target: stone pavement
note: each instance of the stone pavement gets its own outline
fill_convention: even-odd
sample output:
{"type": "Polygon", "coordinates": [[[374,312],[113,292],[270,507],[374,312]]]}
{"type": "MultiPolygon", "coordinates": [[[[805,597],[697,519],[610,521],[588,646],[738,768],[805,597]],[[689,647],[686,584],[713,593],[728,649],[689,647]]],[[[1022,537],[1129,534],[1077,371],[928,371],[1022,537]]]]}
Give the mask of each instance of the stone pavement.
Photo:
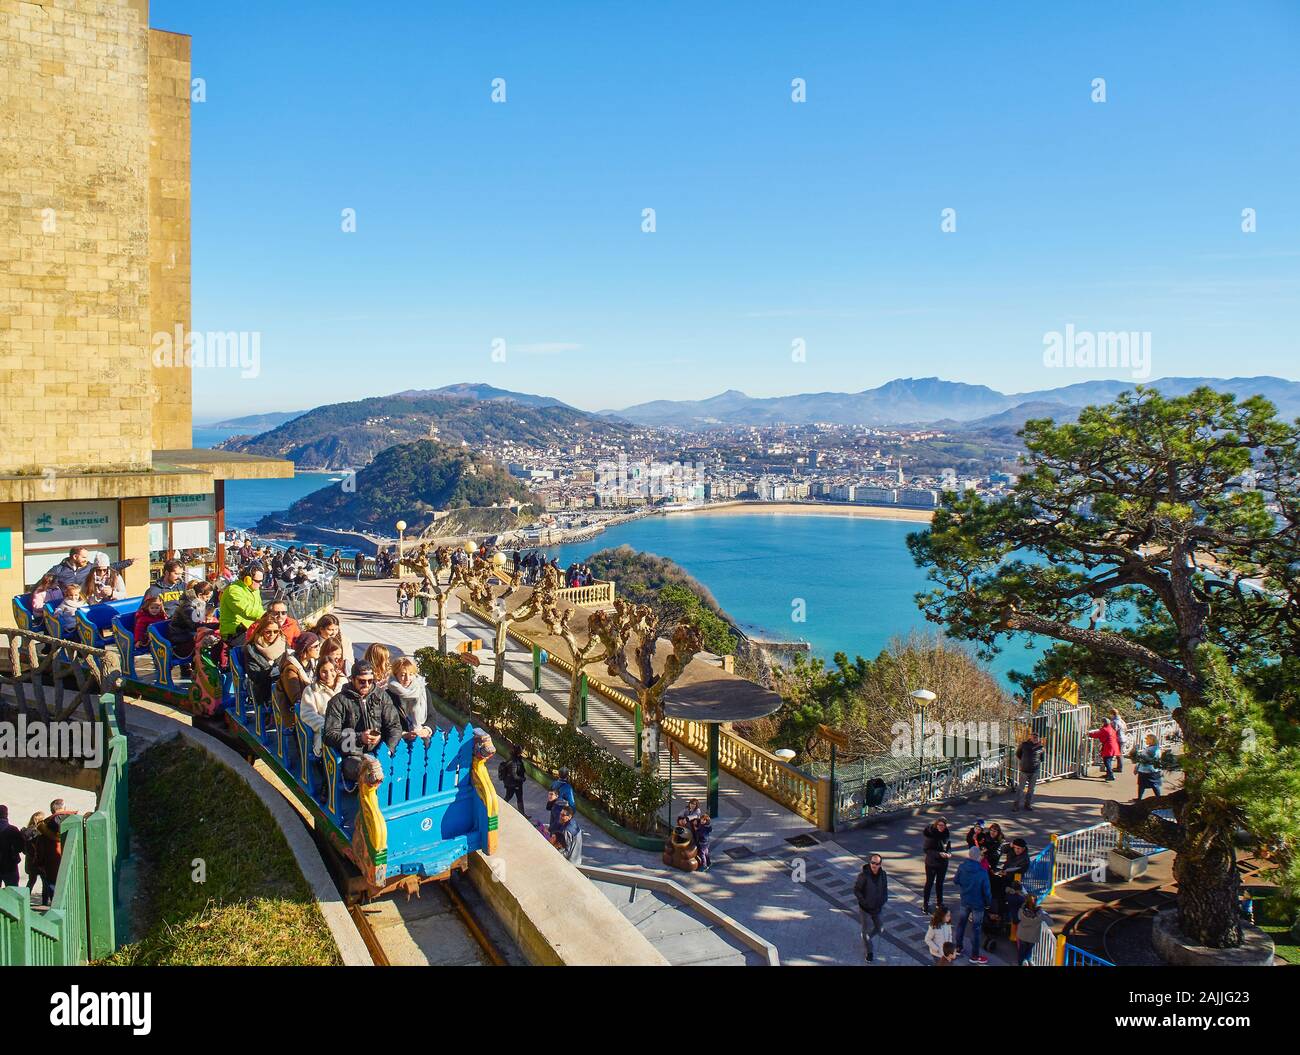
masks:
{"type": "MultiPolygon", "coordinates": [[[[1098,778],[1062,780],[1039,785],[1034,811],[1012,814],[1010,794],[835,834],[816,831],[807,821],[724,772],[720,780],[720,815],[714,819],[713,866],[708,872],[684,873],[663,865],[657,854],[632,849],[590,824],[584,826],[584,863],[669,877],[777,946],[783,964],[860,964],[864,962],[858,911],[851,888],[868,856],[880,852],[890,881],[890,899],[883,916],[885,931],[875,944],[875,965],[930,966],[923,939],[928,920],[920,911],[924,877],[920,832],[933,816],[946,815],[955,836],[950,879],[960,862],[966,829],[978,818],[999,821],[1008,839],[1024,837],[1032,854],[1048,843],[1053,832],[1064,833],[1099,822],[1102,799],[1135,796],[1135,778],[1130,768],[1111,785],[1098,778]]],[[[393,582],[343,583],[337,613],[358,656],[374,640],[407,655],[436,644],[436,629],[397,616],[393,582]]],[[[506,683],[557,721],[563,721],[567,702],[567,677],[545,667],[541,694],[531,692],[531,655],[513,649],[507,653],[506,683]]],[[[592,694],[586,733],[631,763],[633,739],[630,714],[592,694]]],[[[688,797],[704,798],[704,761],[683,748],[673,775],[674,809],[680,811],[688,797]]],[[[449,641],[485,635],[486,626],[467,613],[455,612],[449,641]]],[[[530,815],[543,818],[545,789],[532,783],[524,792],[530,815]]],[[[1015,963],[1004,939],[990,956],[995,966],[1015,963]]],[[[1074,914],[1062,912],[1049,900],[1046,906],[1058,927],[1074,914]]],[[[954,908],[958,898],[948,893],[945,900],[954,908]]]]}

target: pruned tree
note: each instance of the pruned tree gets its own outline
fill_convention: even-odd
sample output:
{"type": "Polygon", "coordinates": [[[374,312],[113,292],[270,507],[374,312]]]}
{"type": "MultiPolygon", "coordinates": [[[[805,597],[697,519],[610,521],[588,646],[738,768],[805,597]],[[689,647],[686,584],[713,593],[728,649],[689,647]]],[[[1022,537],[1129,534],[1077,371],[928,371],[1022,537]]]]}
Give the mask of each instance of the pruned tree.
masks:
{"type": "Polygon", "coordinates": [[[570,624],[576,609],[569,605],[561,609],[558,597],[558,586],[553,577],[545,575],[542,582],[536,589],[539,605],[540,616],[552,634],[560,638],[565,646],[571,670],[566,722],[570,728],[577,728],[581,705],[581,685],[583,673],[588,664],[598,662],[608,657],[605,642],[593,633],[583,645],[578,644],[577,637],[570,624]]]}
{"type": "MultiPolygon", "coordinates": [[[[1075,424],[1030,420],[1022,432],[1027,449],[1023,472],[1007,499],[990,501],[973,493],[947,495],[929,530],[908,537],[910,551],[938,588],[917,598],[926,616],[991,656],[1009,636],[1031,634],[1054,642],[1036,675],[1057,672],[1156,702],[1173,695],[1184,744],[1182,788],[1140,802],[1107,804],[1103,814],[1122,830],[1174,850],[1180,926],[1186,939],[1220,949],[1242,943],[1236,860],[1240,837],[1253,847],[1293,846],[1300,840],[1300,767],[1295,750],[1295,701],[1278,682],[1294,665],[1300,634],[1300,428],[1278,419],[1271,404],[1258,396],[1242,402],[1204,387],[1175,399],[1141,388],[1105,406],[1085,408],[1075,424]],[[1232,702],[1237,685],[1259,694],[1260,703],[1232,702]]],[[[1296,880],[1288,865],[1280,877],[1290,885],[1296,880]]]]}
{"type": "MultiPolygon", "coordinates": [[[[514,598],[521,588],[512,587],[499,597],[494,595],[492,579],[510,579],[493,561],[474,557],[462,580],[472,602],[487,611],[494,630],[493,646],[494,654],[494,684],[503,685],[509,629],[512,623],[529,619],[538,614],[541,606],[537,588],[530,589],[521,602],[516,603],[514,598]]],[[[543,581],[549,581],[553,587],[557,585],[559,572],[547,567],[543,572],[543,581]]]]}
{"type": "MultiPolygon", "coordinates": [[[[702,647],[702,636],[698,629],[686,623],[679,623],[671,632],[671,650],[660,673],[655,673],[654,660],[659,638],[659,624],[656,612],[648,606],[633,604],[620,598],[615,600],[613,609],[593,611],[588,622],[590,634],[603,642],[608,673],[618,677],[635,693],[643,727],[660,729],[663,717],[663,696],[702,647]]],[[[650,752],[640,750],[642,770],[648,773],[652,767],[650,752]]]]}
{"type": "Polygon", "coordinates": [[[417,596],[435,604],[438,634],[438,647],[440,654],[447,655],[447,614],[448,602],[457,583],[457,576],[449,572],[446,584],[440,581],[441,571],[451,568],[451,554],[448,546],[439,547],[431,552],[426,544],[422,543],[413,553],[406,556],[402,562],[403,566],[421,575],[421,585],[417,596]]]}

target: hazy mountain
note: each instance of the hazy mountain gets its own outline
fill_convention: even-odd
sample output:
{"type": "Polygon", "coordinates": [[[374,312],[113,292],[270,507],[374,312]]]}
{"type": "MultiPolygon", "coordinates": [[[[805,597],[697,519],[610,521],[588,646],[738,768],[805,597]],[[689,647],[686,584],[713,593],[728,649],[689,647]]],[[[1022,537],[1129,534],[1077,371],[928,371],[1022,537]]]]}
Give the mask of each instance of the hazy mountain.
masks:
{"type": "Polygon", "coordinates": [[[626,425],[591,415],[554,401],[529,406],[512,395],[484,397],[461,394],[410,392],[318,407],[257,436],[235,436],[220,445],[221,449],[290,459],[303,468],[343,469],[365,466],[382,451],[397,444],[431,438],[458,446],[462,441],[475,448],[491,441],[507,440],[539,446],[564,446],[597,438],[615,441],[627,433],[626,425]]]}
{"type": "MultiPolygon", "coordinates": [[[[605,413],[640,425],[703,428],[720,425],[825,423],[873,426],[938,423],[953,427],[1004,427],[1017,418],[1054,415],[1042,407],[1075,408],[1107,402],[1139,383],[1119,380],[1084,381],[1059,388],[1008,395],[984,386],[945,381],[938,378],[905,378],[857,393],[822,392],[771,398],[753,398],[733,389],[705,400],[659,400],[605,413]],[[992,422],[988,420],[1028,405],[1039,408],[992,422]]],[[[1168,378],[1141,383],[1170,396],[1186,394],[1202,384],[1243,397],[1259,394],[1271,400],[1284,418],[1300,417],[1300,382],[1267,376],[1247,378],[1168,378]]]]}
{"type": "Polygon", "coordinates": [[[397,393],[391,398],[412,399],[421,399],[440,396],[473,400],[510,402],[533,407],[564,407],[570,409],[569,405],[552,397],[521,393],[500,389],[484,383],[458,383],[431,390],[408,390],[397,393]]]}
{"type": "Polygon", "coordinates": [[[216,422],[203,427],[218,429],[237,429],[248,432],[259,432],[274,428],[301,415],[303,411],[276,412],[245,416],[216,422]]]}

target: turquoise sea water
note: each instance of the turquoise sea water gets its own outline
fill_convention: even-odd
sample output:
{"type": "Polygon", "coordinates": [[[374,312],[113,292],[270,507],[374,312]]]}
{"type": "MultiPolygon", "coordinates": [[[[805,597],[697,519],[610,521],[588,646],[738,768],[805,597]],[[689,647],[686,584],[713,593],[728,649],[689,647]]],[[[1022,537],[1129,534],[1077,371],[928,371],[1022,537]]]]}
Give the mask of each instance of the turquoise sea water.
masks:
{"type": "MultiPolygon", "coordinates": [[[[926,622],[915,603],[915,594],[928,588],[924,572],[914,565],[905,545],[906,535],[922,528],[921,524],[850,517],[750,513],[734,515],[676,515],[647,518],[607,530],[592,541],[555,548],[561,567],[599,550],[624,544],[674,560],[709,588],[722,608],[745,628],[775,639],[806,639],[816,653],[828,659],[837,651],[873,658],[894,638],[912,630],[933,631],[937,625],[926,622]],[[802,601],[806,621],[794,622],[797,601],[802,601]]],[[[1009,670],[1030,670],[1041,652],[1040,644],[1027,649],[1022,641],[1003,651],[991,666],[1003,679],[1009,670]]]]}

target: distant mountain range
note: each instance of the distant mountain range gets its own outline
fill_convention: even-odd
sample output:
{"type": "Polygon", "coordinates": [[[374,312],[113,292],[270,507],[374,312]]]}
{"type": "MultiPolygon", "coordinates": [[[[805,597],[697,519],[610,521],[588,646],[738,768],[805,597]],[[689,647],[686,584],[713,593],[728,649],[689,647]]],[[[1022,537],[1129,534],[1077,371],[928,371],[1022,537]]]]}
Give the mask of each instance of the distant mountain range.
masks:
{"type": "Polygon", "coordinates": [[[274,428],[301,415],[304,411],[276,412],[245,416],[214,422],[203,427],[218,429],[234,429],[259,432],[274,428]]]}
{"type": "MultiPolygon", "coordinates": [[[[1030,417],[1074,418],[1081,407],[1112,401],[1120,392],[1133,389],[1138,382],[1111,380],[1086,381],[1058,388],[1008,395],[985,386],[946,381],[935,377],[898,379],[858,393],[825,392],[757,399],[734,389],[704,400],[658,400],[602,413],[604,417],[640,425],[701,429],[728,425],[827,424],[878,426],[937,424],[976,430],[1018,428],[1030,417]]],[[[1300,416],[1300,382],[1266,376],[1228,379],[1176,377],[1140,382],[1168,396],[1183,395],[1204,384],[1244,398],[1258,393],[1271,400],[1285,419],[1300,416]]]]}

